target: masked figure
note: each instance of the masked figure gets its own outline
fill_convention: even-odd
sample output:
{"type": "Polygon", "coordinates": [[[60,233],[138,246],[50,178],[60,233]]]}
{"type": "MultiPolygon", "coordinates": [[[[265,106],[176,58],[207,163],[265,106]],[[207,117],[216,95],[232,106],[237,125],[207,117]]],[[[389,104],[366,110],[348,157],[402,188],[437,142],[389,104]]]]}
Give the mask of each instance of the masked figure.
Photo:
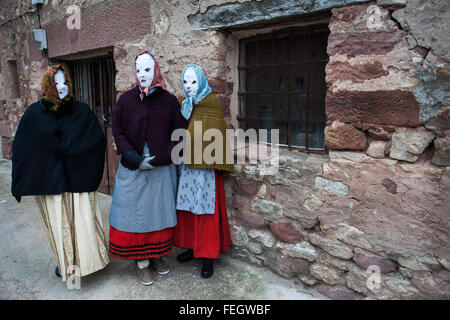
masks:
{"type": "Polygon", "coordinates": [[[213,260],[219,258],[219,252],[227,252],[232,243],[231,240],[225,201],[223,174],[233,172],[235,164],[224,161],[231,151],[225,138],[226,126],[222,105],[209,86],[202,69],[195,65],[187,65],[182,74],[185,97],[182,103],[181,111],[184,117],[189,120],[187,134],[190,138],[186,140],[186,145],[184,151],[184,164],[180,164],[180,177],[177,196],[177,208],[178,224],[175,229],[174,244],[179,247],[188,249],[177,257],[178,261],[185,262],[195,258],[203,258],[203,266],[201,272],[202,278],[209,278],[213,273],[213,260]],[[207,147],[210,142],[201,140],[206,130],[214,129],[223,136],[222,143],[218,149],[222,155],[220,160],[211,164],[202,157],[207,147]],[[201,148],[194,147],[200,144],[201,148]]]}
{"type": "Polygon", "coordinates": [[[51,67],[44,75],[42,82],[43,98],[29,106],[21,118],[13,143],[12,164],[12,193],[20,203],[22,196],[34,195],[38,206],[44,227],[57,261],[56,273],[65,282],[71,274],[85,276],[103,268],[109,263],[109,259],[98,201],[97,190],[102,178],[104,165],[105,147],[104,135],[99,123],[87,104],[75,100],[72,95],[72,83],[62,64],[51,67]]]}
{"type": "Polygon", "coordinates": [[[112,127],[118,154],[121,158],[116,177],[110,216],[110,254],[119,259],[136,260],[135,266],[139,282],[145,286],[153,283],[150,267],[160,274],[167,274],[170,270],[162,258],[172,252],[173,228],[176,224],[176,199],[177,177],[176,168],[171,159],[171,151],[178,141],[171,141],[172,131],[178,128],[186,128],[187,123],[180,113],[180,106],[175,96],[168,92],[157,61],[150,53],[145,52],[138,55],[135,60],[137,86],[121,95],[114,109],[112,127]]]}

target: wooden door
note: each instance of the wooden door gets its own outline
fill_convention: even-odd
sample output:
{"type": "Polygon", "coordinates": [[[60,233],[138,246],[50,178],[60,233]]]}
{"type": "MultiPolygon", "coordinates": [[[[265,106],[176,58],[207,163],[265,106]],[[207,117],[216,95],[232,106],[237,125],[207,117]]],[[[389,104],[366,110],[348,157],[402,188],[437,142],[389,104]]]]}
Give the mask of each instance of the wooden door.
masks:
{"type": "Polygon", "coordinates": [[[105,56],[66,62],[70,70],[75,98],[80,101],[87,103],[95,114],[105,134],[106,140],[106,149],[104,174],[98,191],[108,194],[112,194],[115,180],[115,176],[119,162],[119,158],[114,147],[112,134],[111,119],[112,113],[115,103],[117,93],[115,89],[115,75],[116,71],[112,55],[105,56]]]}

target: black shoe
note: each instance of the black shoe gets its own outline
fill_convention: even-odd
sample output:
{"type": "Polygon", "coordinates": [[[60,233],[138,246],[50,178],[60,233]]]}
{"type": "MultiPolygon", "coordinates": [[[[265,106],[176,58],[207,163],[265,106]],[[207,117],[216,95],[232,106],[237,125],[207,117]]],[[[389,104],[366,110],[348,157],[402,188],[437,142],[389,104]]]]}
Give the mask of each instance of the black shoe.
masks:
{"type": "Polygon", "coordinates": [[[61,277],[61,275],[59,271],[59,269],[57,266],[55,269],[55,274],[57,277],[61,277]]]}
{"type": "Polygon", "coordinates": [[[194,258],[193,251],[192,249],[188,249],[188,250],[182,253],[177,256],[177,260],[182,263],[187,262],[193,259],[194,258]]]}
{"type": "Polygon", "coordinates": [[[204,258],[203,260],[203,264],[201,272],[201,277],[206,279],[211,277],[212,276],[214,271],[213,267],[213,263],[214,259],[204,258]]]}

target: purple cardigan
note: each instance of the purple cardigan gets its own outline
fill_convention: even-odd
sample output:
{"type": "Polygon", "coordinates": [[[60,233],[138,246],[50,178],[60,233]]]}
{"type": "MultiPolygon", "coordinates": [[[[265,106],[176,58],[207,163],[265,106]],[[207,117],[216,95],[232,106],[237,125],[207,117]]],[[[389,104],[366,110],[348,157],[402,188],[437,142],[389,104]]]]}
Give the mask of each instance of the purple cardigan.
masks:
{"type": "MultiPolygon", "coordinates": [[[[138,86],[123,93],[119,98],[114,109],[112,119],[112,131],[119,156],[126,150],[133,149],[142,156],[145,141],[148,144],[151,156],[156,156],[150,163],[157,166],[172,164],[171,155],[171,151],[178,141],[171,141],[171,135],[173,131],[178,128],[187,128],[188,122],[185,120],[180,111],[180,104],[174,95],[159,87],[153,94],[144,97],[142,102],[139,97],[140,91],[138,86]]],[[[121,161],[122,165],[129,169],[133,170],[138,169],[122,157],[121,161]]]]}

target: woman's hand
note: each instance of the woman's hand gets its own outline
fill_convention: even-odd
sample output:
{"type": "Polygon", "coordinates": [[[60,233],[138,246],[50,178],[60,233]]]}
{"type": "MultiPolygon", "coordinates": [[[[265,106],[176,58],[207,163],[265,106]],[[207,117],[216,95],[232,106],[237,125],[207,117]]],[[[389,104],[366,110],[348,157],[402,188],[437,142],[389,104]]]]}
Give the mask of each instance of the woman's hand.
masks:
{"type": "Polygon", "coordinates": [[[153,158],[154,160],[155,156],[146,156],[142,162],[140,163],[139,168],[141,170],[149,170],[155,168],[149,163],[153,158]]]}

